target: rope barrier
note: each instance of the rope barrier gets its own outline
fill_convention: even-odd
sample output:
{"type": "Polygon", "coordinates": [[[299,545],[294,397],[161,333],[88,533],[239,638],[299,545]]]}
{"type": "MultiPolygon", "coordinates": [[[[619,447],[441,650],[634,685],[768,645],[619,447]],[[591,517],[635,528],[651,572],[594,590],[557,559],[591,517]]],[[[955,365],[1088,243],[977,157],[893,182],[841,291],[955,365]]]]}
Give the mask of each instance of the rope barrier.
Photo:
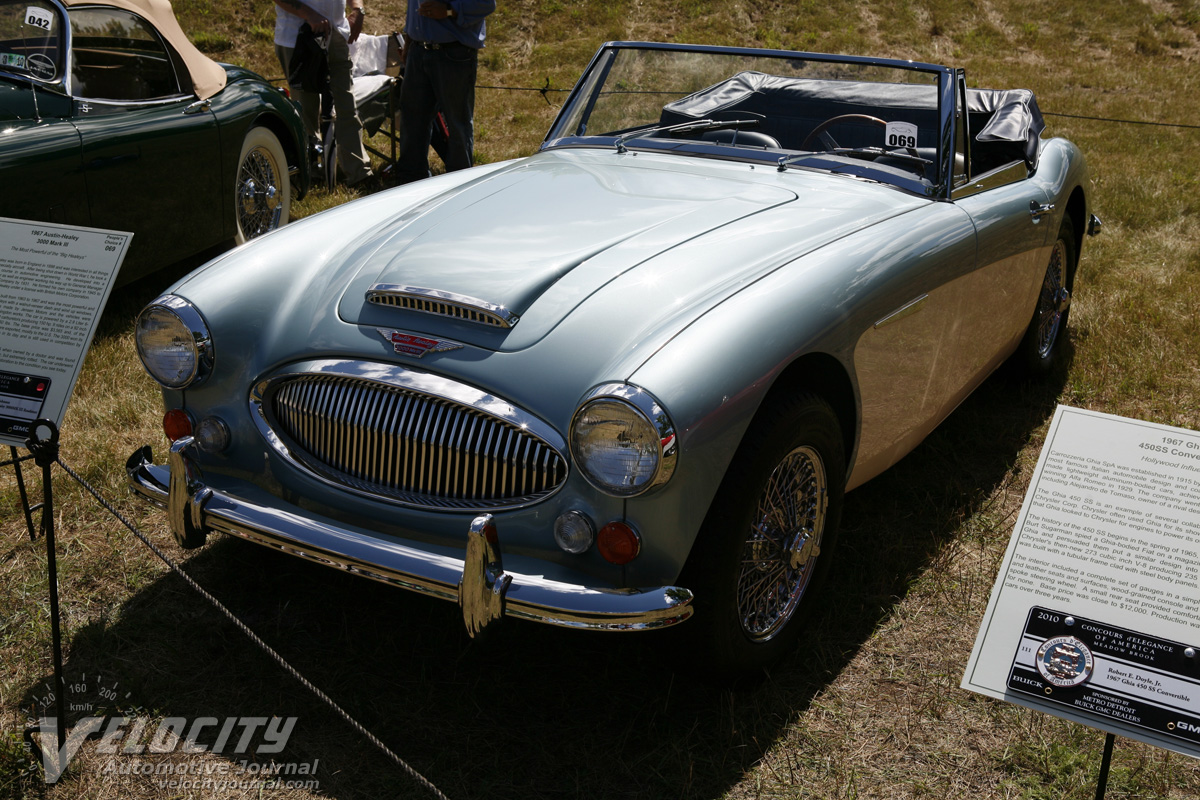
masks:
{"type": "Polygon", "coordinates": [[[325,693],[306,678],[214,596],[202,587],[174,561],[128,520],[83,478],[70,468],[59,456],[54,460],[72,478],[77,482],[144,544],[177,575],[209,602],[223,615],[273,659],[281,667],[329,707],[349,725],[385,754],[411,778],[440,800],[450,800],[436,786],[394,752],[325,693]]]}
{"type": "MultiPolygon", "coordinates": [[[[1076,119],[1121,124],[1169,127],[1200,130],[1200,125],[1194,124],[1121,119],[1053,112],[1042,110],[1043,116],[1055,116],[1076,119]]],[[[548,97],[549,92],[570,93],[571,89],[551,88],[548,76],[543,87],[516,87],[508,86],[476,85],[476,89],[523,92],[536,92],[542,95],[547,104],[553,106],[548,97]]],[[[664,92],[625,92],[632,94],[660,94],[664,92]]],[[[270,78],[270,83],[283,82],[285,78],[270,78]]]]}
{"type": "Polygon", "coordinates": [[[1182,128],[1187,129],[1200,129],[1200,125],[1187,124],[1183,123],[1168,123],[1152,121],[1147,121],[1129,120],[1070,114],[1055,112],[1049,112],[1043,111],[1043,116],[1056,116],[1077,119],[1124,124],[1182,128]]]}

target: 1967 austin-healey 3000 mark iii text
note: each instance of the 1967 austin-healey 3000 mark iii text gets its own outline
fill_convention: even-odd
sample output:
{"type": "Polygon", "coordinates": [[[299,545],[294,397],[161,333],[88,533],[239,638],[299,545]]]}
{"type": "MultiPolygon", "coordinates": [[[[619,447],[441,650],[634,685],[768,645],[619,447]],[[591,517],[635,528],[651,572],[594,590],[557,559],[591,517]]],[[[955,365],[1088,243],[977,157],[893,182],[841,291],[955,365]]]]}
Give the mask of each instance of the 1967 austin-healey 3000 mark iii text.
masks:
{"type": "Polygon", "coordinates": [[[771,663],[794,642],[807,598],[831,556],[844,495],[901,459],[1006,359],[1036,374],[1051,370],[1063,349],[1081,237],[1100,228],[1089,208],[1086,163],[1072,143],[1042,136],[1043,120],[1030,91],[968,89],[962,70],[912,62],[801,53],[642,43],[609,43],[598,50],[536,155],[421,181],[342,206],[250,243],[181,280],[143,311],[136,330],[140,357],[163,389],[171,448],[166,465],[156,465],[145,447],[128,464],[134,489],[166,505],[173,532],[185,548],[201,545],[210,531],[232,534],[457,603],[472,633],[505,615],[578,628],[630,631],[684,624],[719,670],[742,673],[771,663]]]}

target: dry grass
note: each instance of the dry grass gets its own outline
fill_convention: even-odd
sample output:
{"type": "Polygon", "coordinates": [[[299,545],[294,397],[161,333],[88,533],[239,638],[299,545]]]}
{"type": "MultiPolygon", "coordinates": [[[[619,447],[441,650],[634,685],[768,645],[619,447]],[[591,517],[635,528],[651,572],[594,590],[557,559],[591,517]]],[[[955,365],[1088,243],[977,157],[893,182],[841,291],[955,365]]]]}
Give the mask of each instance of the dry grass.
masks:
{"type": "MultiPolygon", "coordinates": [[[[186,568],[308,675],[452,797],[939,798],[945,797],[1088,798],[1094,794],[1102,735],[1088,729],[960,691],[959,679],[1052,412],[1058,402],[1200,429],[1200,130],[1048,116],[1052,132],[1075,140],[1090,157],[1096,207],[1106,224],[1104,235],[1085,244],[1073,320],[1071,367],[1051,385],[1032,388],[991,380],[906,461],[850,496],[834,579],[796,654],[760,686],[737,691],[715,689],[663,667],[653,637],[596,637],[512,624],[489,643],[467,641],[452,606],[412,597],[228,540],[187,556],[186,568]]],[[[18,733],[50,676],[44,547],[26,540],[11,468],[0,481],[0,797],[162,798],[183,796],[422,797],[426,794],[210,609],[60,471],[54,475],[68,678],[102,673],[119,683],[124,703],[151,717],[280,715],[300,718],[286,760],[319,762],[320,789],[175,793],[145,778],[106,774],[104,757],[89,743],[66,782],[48,790],[32,775],[18,733]]],[[[871,4],[724,0],[513,0],[493,15],[480,78],[481,86],[568,89],[596,46],[605,39],[659,39],[889,55],[965,66],[973,86],[1032,88],[1048,113],[1200,125],[1194,99],[1200,86],[1200,4],[1196,0],[1036,3],[1031,0],[879,0],[871,4]]],[[[123,488],[123,459],[140,443],[162,448],[157,393],[136,362],[130,332],[134,313],[171,280],[160,274],[120,292],[110,304],[66,420],[63,456],[158,542],[169,543],[161,514],[131,500],[123,488]]],[[[218,57],[275,77],[270,3],[182,0],[176,6],[184,26],[218,57]]],[[[563,94],[479,89],[477,147],[481,161],[498,161],[535,150],[563,94]]],[[[1123,740],[1118,742],[1108,798],[1182,798],[1200,795],[1200,767],[1190,759],[1123,740]]],[[[401,4],[370,4],[372,33],[399,29],[401,4]]],[[[353,198],[318,191],[298,209],[303,215],[353,198]]]]}

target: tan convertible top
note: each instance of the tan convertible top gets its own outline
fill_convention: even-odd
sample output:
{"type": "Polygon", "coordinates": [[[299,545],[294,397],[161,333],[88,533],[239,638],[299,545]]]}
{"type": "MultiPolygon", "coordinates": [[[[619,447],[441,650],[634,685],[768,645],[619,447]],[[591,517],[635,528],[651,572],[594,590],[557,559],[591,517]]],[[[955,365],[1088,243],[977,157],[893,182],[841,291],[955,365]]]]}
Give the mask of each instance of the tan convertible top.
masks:
{"type": "Polygon", "coordinates": [[[164,37],[179,54],[187,67],[196,95],[201,99],[207,99],[223,89],[228,78],[224,68],[200,52],[186,36],[176,19],[169,0],[63,0],[66,6],[104,5],[117,7],[137,14],[147,19],[164,37]]]}

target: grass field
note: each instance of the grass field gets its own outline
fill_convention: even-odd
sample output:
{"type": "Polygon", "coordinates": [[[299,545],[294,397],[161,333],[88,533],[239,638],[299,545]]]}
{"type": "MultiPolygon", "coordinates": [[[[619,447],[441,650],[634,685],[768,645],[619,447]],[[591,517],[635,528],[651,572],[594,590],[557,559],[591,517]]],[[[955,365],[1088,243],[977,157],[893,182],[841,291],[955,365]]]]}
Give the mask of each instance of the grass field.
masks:
{"type": "MultiPolygon", "coordinates": [[[[1050,128],[1080,145],[1090,161],[1095,211],[1105,220],[1104,235],[1085,242],[1073,306],[1070,367],[1047,386],[989,382],[904,462],[849,496],[839,555],[823,604],[794,654],[761,685],[733,692],[664,669],[649,637],[591,636],[514,623],[485,643],[467,640],[456,609],[226,539],[187,555],[172,544],[162,514],[131,499],[124,487],[124,459],[142,443],[164,451],[158,392],[137,361],[130,331],[137,311],[189,265],[181,265],[116,293],[104,316],[64,425],[63,458],[295,666],[452,798],[1093,798],[1103,734],[962,691],[957,686],[1054,408],[1060,403],[1200,430],[1200,0],[965,0],[877,0],[870,4],[723,0],[517,0],[503,3],[491,19],[477,97],[478,159],[492,162],[533,152],[562,98],[574,80],[601,41],[643,39],[750,45],[889,56],[963,66],[973,87],[1034,89],[1050,128]]],[[[187,791],[111,769],[130,757],[109,758],[88,742],[64,781],[47,789],[22,744],[21,732],[52,677],[44,543],[27,541],[12,469],[0,469],[0,798],[168,798],[185,797],[358,798],[431,796],[215,612],[60,470],[54,472],[67,678],[147,718],[296,717],[284,760],[312,765],[319,786],[187,791]]],[[[174,5],[185,30],[214,57],[278,76],[271,45],[273,5],[229,0],[182,0],[174,5]]],[[[1107,798],[1192,798],[1200,796],[1200,762],[1119,739],[1107,798]]],[[[369,33],[400,29],[402,3],[369,3],[369,33]]],[[[314,193],[296,209],[305,215],[352,198],[345,190],[314,193]]],[[[175,755],[174,759],[219,768],[234,758],[175,755]]],[[[171,764],[172,756],[144,756],[143,762],[171,764]]]]}

